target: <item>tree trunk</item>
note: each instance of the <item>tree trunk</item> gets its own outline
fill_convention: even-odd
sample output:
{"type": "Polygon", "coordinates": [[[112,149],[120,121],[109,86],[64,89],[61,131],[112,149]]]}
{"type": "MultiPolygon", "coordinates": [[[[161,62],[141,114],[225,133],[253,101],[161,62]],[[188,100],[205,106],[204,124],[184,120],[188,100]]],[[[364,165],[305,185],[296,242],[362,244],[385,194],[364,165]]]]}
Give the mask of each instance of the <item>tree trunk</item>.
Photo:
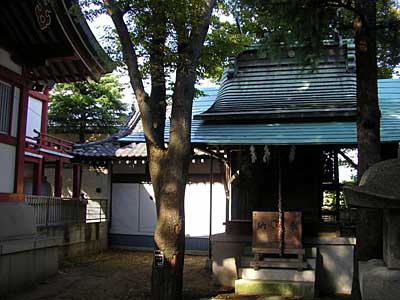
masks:
{"type": "Polygon", "coordinates": [[[376,36],[376,5],[375,1],[356,0],[356,9],[360,14],[355,20],[354,24],[355,30],[356,61],[357,67],[357,108],[358,112],[357,125],[358,157],[358,180],[360,180],[364,172],[372,165],[380,160],[380,113],[378,99],[377,79],[376,36]]]}
{"type": "MultiPolygon", "coordinates": [[[[355,28],[356,57],[357,63],[357,101],[358,117],[357,122],[358,144],[358,181],[368,168],[380,160],[380,113],[378,101],[377,76],[376,41],[376,6],[375,1],[356,0],[356,9],[360,14],[355,20],[354,24],[355,28]]],[[[382,240],[380,239],[382,227],[380,221],[379,212],[365,211],[367,209],[359,209],[359,223],[357,227],[358,249],[357,253],[365,260],[376,258],[382,257],[382,240]],[[370,223],[370,226],[365,226],[366,223],[370,223]]]]}
{"type": "MultiPolygon", "coordinates": [[[[359,14],[354,21],[356,54],[357,80],[357,131],[358,153],[358,182],[369,167],[381,160],[380,151],[380,113],[378,99],[377,77],[376,26],[376,1],[356,0],[355,5],[356,10],[359,14]]],[[[358,221],[356,225],[356,231],[357,243],[355,247],[352,299],[356,300],[361,299],[358,270],[358,262],[382,257],[382,221],[379,210],[374,209],[358,208],[358,221]]]]}
{"type": "Polygon", "coordinates": [[[161,250],[164,256],[164,265],[158,268],[153,262],[152,281],[152,299],[156,300],[173,299],[182,299],[182,281],[184,260],[185,242],[184,198],[187,175],[187,171],[189,166],[190,154],[183,151],[178,153],[172,153],[176,151],[161,150],[150,146],[149,154],[150,158],[150,172],[154,190],[157,208],[157,224],[154,236],[155,246],[155,250],[161,250]]]}

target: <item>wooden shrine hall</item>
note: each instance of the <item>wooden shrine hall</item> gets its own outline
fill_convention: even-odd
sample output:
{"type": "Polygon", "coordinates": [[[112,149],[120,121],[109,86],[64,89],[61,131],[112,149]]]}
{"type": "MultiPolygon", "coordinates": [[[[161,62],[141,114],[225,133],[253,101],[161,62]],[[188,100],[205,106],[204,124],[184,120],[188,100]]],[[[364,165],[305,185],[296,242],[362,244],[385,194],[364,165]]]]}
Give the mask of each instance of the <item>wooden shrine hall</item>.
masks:
{"type": "MultiPolygon", "coordinates": [[[[206,152],[215,160],[220,161],[220,168],[225,188],[225,199],[211,199],[211,201],[226,201],[225,220],[225,233],[210,236],[214,276],[220,284],[232,287],[240,294],[258,293],[262,291],[266,294],[311,298],[321,289],[328,294],[350,294],[352,285],[355,238],[353,212],[343,200],[342,187],[339,176],[339,157],[355,168],[356,164],[346,153],[346,149],[355,149],[357,145],[356,122],[356,94],[355,51],[353,41],[347,40],[340,45],[333,42],[327,42],[318,67],[307,67],[298,62],[296,55],[297,48],[289,49],[277,60],[261,56],[257,49],[250,49],[233,58],[225,71],[217,93],[200,97],[194,100],[191,139],[193,146],[206,152]]],[[[396,157],[400,136],[398,132],[400,108],[397,101],[400,85],[394,80],[379,80],[380,107],[382,112],[381,135],[383,159],[396,157]]],[[[119,139],[120,143],[144,143],[142,131],[133,132],[119,139]]]]}

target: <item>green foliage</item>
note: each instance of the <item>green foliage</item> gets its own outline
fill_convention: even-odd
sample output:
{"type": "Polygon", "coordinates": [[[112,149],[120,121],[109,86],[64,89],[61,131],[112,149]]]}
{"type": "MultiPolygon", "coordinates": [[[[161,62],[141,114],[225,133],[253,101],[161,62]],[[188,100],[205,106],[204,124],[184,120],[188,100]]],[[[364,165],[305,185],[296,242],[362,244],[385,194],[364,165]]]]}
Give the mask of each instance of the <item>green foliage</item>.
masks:
{"type": "MultiPolygon", "coordinates": [[[[176,70],[179,55],[178,42],[186,40],[198,22],[204,1],[192,0],[171,0],[167,1],[147,0],[143,1],[123,0],[117,1],[126,13],[124,18],[130,30],[130,35],[140,60],[140,69],[144,79],[150,79],[150,57],[156,37],[166,34],[167,38],[162,50],[165,55],[163,59],[167,78],[172,82],[171,76],[176,70]],[[162,21],[157,19],[154,12],[154,7],[165,12],[166,28],[162,25],[162,21]]],[[[228,16],[229,10],[223,1],[220,1],[215,9],[204,45],[202,49],[201,57],[197,69],[198,79],[206,78],[216,80],[220,79],[228,57],[235,56],[249,46],[253,40],[251,36],[240,34],[236,25],[228,21],[221,21],[220,15],[228,16]]],[[[120,68],[126,69],[123,59],[120,42],[114,28],[105,26],[103,40],[106,44],[104,48],[120,68]]],[[[81,5],[87,17],[92,19],[105,12],[102,1],[90,0],[80,0],[81,5]]],[[[172,85],[168,84],[170,90],[172,85]]]]}
{"type": "MultiPolygon", "coordinates": [[[[255,0],[230,0],[230,8],[237,13],[241,21],[245,34],[254,36],[256,40],[261,41],[268,56],[279,57],[281,51],[286,51],[290,47],[301,45],[302,51],[297,57],[306,64],[311,65],[318,64],[318,60],[321,55],[324,40],[354,37],[353,22],[356,11],[354,7],[354,1],[286,0],[273,0],[269,1],[255,0]]],[[[378,57],[378,78],[391,78],[395,68],[400,62],[400,16],[394,0],[378,0],[376,4],[377,8],[377,25],[376,30],[378,57]]]]}
{"type": "Polygon", "coordinates": [[[87,82],[67,83],[57,84],[51,94],[51,101],[49,109],[49,129],[53,132],[58,132],[77,133],[81,135],[88,133],[110,133],[114,131],[117,126],[122,125],[126,117],[126,105],[121,102],[123,88],[116,78],[110,74],[101,78],[99,82],[87,82]]]}
{"type": "Polygon", "coordinates": [[[240,33],[236,25],[226,21],[222,22],[217,16],[213,16],[209,33],[207,36],[205,44],[203,47],[198,69],[198,76],[201,78],[208,78],[216,80],[220,78],[227,63],[227,58],[236,56],[243,50],[251,45],[252,41],[251,37],[240,33]]]}

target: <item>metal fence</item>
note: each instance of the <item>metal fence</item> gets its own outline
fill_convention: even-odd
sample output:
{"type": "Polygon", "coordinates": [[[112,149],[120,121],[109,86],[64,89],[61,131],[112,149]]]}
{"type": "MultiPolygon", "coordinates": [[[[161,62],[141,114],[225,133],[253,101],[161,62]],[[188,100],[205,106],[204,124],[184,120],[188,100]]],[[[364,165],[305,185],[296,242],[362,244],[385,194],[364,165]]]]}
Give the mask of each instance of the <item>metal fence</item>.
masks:
{"type": "Polygon", "coordinates": [[[101,222],[107,221],[108,202],[107,199],[89,199],[87,200],[86,219],[86,223],[101,222]]]}
{"type": "Polygon", "coordinates": [[[26,203],[33,207],[37,226],[51,226],[71,224],[76,224],[90,222],[103,222],[107,220],[107,199],[102,199],[84,200],[73,198],[52,197],[31,195],[26,195],[25,198],[26,203]]]}

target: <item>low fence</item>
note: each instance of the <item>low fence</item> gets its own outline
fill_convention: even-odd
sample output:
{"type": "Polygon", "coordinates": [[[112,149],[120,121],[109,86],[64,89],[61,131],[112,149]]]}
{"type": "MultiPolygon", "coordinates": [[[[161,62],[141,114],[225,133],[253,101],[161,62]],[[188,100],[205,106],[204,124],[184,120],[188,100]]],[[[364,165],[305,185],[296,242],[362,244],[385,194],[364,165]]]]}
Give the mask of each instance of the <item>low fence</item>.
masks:
{"type": "Polygon", "coordinates": [[[107,221],[108,203],[107,199],[89,199],[88,201],[87,199],[86,219],[86,223],[101,222],[107,221]]]}
{"type": "Polygon", "coordinates": [[[73,198],[52,197],[31,195],[26,195],[25,198],[26,203],[33,207],[37,226],[51,226],[86,223],[103,222],[107,220],[107,199],[98,199],[84,200],[73,198]]]}

